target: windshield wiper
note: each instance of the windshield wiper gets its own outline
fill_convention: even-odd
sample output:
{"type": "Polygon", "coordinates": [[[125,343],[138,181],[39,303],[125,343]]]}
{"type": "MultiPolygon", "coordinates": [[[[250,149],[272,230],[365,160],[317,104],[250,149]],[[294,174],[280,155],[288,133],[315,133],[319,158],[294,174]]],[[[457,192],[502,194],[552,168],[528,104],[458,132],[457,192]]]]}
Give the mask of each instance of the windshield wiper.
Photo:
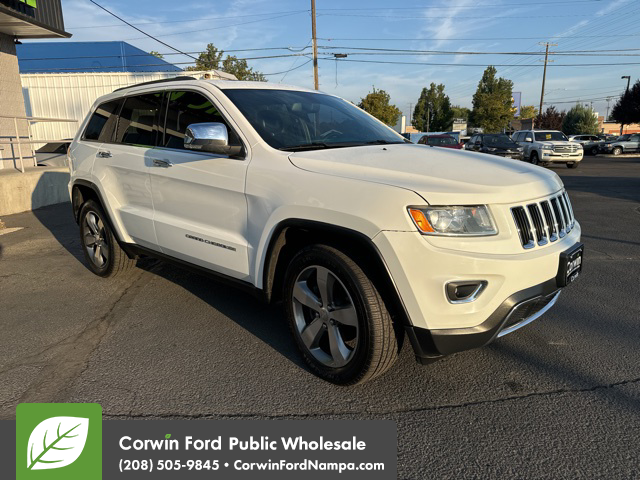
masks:
{"type": "Polygon", "coordinates": [[[316,142],[303,144],[288,146],[278,148],[278,150],[296,152],[296,151],[313,150],[322,149],[341,148],[366,145],[362,142],[338,142],[334,143],[316,142]]]}
{"type": "MultiPolygon", "coordinates": [[[[366,145],[381,145],[394,144],[398,144],[407,143],[407,142],[406,140],[402,142],[398,141],[376,140],[372,140],[374,141],[370,141],[366,142],[366,145]]],[[[412,143],[410,142],[408,142],[408,143],[412,143]]]]}

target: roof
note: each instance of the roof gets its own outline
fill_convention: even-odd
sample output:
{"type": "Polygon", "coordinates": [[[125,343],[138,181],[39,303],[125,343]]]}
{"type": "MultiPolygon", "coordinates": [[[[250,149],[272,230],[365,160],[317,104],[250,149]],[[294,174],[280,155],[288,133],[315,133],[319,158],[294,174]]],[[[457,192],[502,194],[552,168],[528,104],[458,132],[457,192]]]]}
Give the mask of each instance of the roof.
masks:
{"type": "Polygon", "coordinates": [[[289,90],[313,93],[325,93],[314,90],[297,86],[274,83],[256,81],[218,80],[206,80],[222,90],[227,89],[257,89],[280,90],[289,90]]]}
{"type": "Polygon", "coordinates": [[[20,73],[51,73],[110,72],[146,72],[181,71],[181,69],[163,59],[158,58],[128,43],[121,41],[93,42],[66,42],[33,42],[16,45],[20,73]]]}

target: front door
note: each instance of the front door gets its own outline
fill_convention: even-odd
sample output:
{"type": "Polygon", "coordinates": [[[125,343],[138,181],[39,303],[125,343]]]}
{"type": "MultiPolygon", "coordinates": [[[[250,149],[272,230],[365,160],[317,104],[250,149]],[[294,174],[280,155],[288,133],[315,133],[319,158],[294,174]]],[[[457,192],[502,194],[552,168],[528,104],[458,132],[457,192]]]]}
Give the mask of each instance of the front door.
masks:
{"type": "Polygon", "coordinates": [[[155,213],[154,222],[159,245],[162,252],[170,256],[240,279],[247,279],[249,275],[247,232],[247,203],[244,191],[248,159],[184,150],[184,137],[187,126],[197,123],[216,122],[224,123],[229,131],[229,144],[240,145],[240,140],[213,102],[204,91],[167,91],[167,107],[165,129],[158,147],[151,154],[150,178],[155,213]]]}

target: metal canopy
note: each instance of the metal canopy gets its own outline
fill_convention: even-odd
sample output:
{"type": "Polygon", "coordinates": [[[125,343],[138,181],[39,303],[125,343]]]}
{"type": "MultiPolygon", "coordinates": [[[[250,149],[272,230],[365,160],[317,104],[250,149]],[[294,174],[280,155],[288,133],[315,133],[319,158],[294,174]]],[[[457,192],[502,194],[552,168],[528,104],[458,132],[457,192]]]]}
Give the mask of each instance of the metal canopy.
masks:
{"type": "Polygon", "coordinates": [[[72,37],[70,33],[50,27],[26,15],[22,14],[0,4],[0,33],[21,38],[67,38],[72,37]]]}

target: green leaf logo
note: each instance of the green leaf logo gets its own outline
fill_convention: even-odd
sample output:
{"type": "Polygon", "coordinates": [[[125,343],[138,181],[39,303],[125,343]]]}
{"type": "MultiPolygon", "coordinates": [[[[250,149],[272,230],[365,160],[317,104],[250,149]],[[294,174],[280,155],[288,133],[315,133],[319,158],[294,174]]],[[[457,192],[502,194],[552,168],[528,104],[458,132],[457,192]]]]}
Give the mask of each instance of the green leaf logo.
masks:
{"type": "Polygon", "coordinates": [[[169,439],[171,438],[171,434],[166,434],[165,437],[165,439],[169,439]]]}
{"type": "Polygon", "coordinates": [[[89,418],[65,417],[54,417],[43,421],[34,429],[29,438],[27,457],[27,465],[29,470],[39,470],[59,468],[70,465],[78,459],[82,452],[87,441],[89,418]]]}

